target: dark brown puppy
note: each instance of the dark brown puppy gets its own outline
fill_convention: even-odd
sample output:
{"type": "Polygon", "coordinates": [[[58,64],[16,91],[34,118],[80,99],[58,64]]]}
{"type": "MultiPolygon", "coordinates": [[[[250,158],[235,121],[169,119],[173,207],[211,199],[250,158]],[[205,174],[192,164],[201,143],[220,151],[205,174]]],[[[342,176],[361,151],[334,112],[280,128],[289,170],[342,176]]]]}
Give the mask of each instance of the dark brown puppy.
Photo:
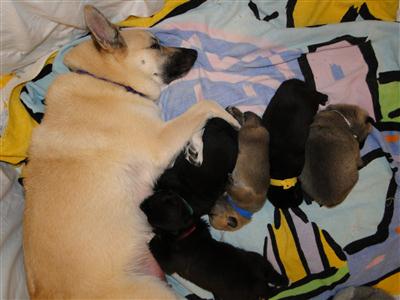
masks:
{"type": "Polygon", "coordinates": [[[219,230],[233,231],[239,229],[250,222],[252,214],[260,210],[263,206],[266,200],[266,196],[269,185],[269,135],[267,130],[261,123],[261,118],[252,112],[247,112],[243,113],[238,109],[230,106],[227,110],[237,119],[242,126],[239,132],[238,142],[239,144],[239,152],[235,167],[232,173],[230,182],[227,188],[227,193],[218,199],[210,214],[210,224],[215,228],[219,230]]]}
{"type": "Polygon", "coordinates": [[[311,126],[305,149],[305,164],[300,178],[303,190],[311,199],[324,206],[332,207],[341,203],[347,196],[358,180],[358,167],[362,165],[360,157],[359,144],[364,141],[372,128],[370,123],[371,119],[366,111],[359,107],[354,105],[343,104],[329,105],[326,109],[317,114],[311,126]]]}

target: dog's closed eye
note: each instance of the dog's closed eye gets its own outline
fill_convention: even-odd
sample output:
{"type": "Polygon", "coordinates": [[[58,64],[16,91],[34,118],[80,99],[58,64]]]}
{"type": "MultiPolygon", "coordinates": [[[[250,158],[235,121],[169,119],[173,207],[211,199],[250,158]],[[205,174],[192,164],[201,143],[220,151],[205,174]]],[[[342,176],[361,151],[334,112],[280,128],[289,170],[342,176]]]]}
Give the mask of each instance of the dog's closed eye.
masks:
{"type": "Polygon", "coordinates": [[[160,44],[156,43],[154,43],[149,47],[152,49],[156,49],[157,50],[161,49],[161,48],[160,44]]]}

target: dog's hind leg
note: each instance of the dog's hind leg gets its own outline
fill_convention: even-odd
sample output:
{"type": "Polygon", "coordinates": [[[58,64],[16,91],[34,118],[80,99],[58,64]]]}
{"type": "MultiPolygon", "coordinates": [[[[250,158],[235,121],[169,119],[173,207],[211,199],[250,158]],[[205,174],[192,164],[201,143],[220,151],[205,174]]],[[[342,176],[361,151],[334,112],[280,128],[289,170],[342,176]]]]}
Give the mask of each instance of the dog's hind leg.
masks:
{"type": "Polygon", "coordinates": [[[159,157],[157,157],[160,167],[164,168],[169,165],[184,148],[187,143],[193,136],[195,134],[201,131],[205,125],[208,119],[216,117],[222,118],[238,129],[240,126],[236,120],[218,104],[215,101],[203,100],[194,105],[186,112],[174,119],[166,123],[160,134],[158,142],[160,143],[159,148],[164,150],[158,153],[159,157]]]}

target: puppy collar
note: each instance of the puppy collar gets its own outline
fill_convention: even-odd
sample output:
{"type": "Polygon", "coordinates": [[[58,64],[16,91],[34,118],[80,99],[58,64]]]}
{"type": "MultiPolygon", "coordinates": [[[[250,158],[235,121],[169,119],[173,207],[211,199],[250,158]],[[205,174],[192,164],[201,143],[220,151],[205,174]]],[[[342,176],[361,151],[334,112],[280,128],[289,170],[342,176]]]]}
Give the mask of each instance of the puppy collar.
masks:
{"type": "Polygon", "coordinates": [[[177,239],[178,240],[182,240],[187,237],[197,229],[195,228],[197,228],[195,224],[193,225],[188,229],[181,234],[177,239]]]}
{"type": "Polygon", "coordinates": [[[126,91],[131,93],[136,94],[145,98],[149,98],[146,95],[136,90],[130,86],[125,85],[108,79],[101,77],[95,75],[87,71],[81,69],[77,69],[79,70],[74,71],[75,73],[87,75],[91,76],[97,79],[102,80],[107,82],[112,83],[121,87],[125,88],[126,91]]]}
{"type": "Polygon", "coordinates": [[[227,198],[228,203],[229,203],[236,212],[243,217],[250,220],[252,217],[253,213],[245,209],[238,207],[234,202],[232,198],[228,195],[227,198]]]}
{"type": "Polygon", "coordinates": [[[341,116],[344,120],[348,126],[352,134],[355,139],[358,139],[358,137],[354,132],[353,130],[350,122],[340,111],[336,110],[330,110],[334,112],[335,112],[341,116]]]}
{"type": "Polygon", "coordinates": [[[270,184],[273,186],[279,186],[283,187],[284,190],[288,189],[296,185],[297,181],[297,177],[292,177],[294,178],[289,178],[281,180],[275,179],[270,178],[270,184]]]}

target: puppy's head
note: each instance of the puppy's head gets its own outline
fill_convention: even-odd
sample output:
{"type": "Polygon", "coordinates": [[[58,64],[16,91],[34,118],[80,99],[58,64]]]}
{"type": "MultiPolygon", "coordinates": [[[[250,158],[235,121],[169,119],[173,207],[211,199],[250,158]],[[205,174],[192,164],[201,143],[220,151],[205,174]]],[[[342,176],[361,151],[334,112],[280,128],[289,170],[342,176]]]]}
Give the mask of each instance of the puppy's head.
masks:
{"type": "Polygon", "coordinates": [[[141,210],[146,214],[149,224],[155,228],[170,232],[175,232],[188,227],[194,223],[193,214],[193,210],[185,200],[173,191],[169,191],[161,190],[162,191],[157,191],[151,196],[145,199],[140,206],[141,210]]]}
{"type": "Polygon", "coordinates": [[[247,111],[243,113],[244,121],[244,126],[254,128],[262,126],[262,121],[260,117],[256,114],[250,111],[247,111]]]}
{"type": "Polygon", "coordinates": [[[197,52],[191,49],[168,47],[161,45],[157,38],[151,32],[144,30],[129,30],[122,32],[114,25],[105,18],[94,6],[86,5],[84,11],[85,21],[93,40],[77,46],[68,53],[65,58],[65,62],[71,69],[82,69],[99,77],[105,78],[134,88],[153,99],[159,98],[159,91],[161,86],[185,75],[192,67],[197,57],[197,52]]]}
{"type": "Polygon", "coordinates": [[[374,121],[368,114],[365,110],[360,107],[355,105],[345,104],[335,104],[333,105],[329,105],[326,109],[326,111],[330,111],[335,110],[341,113],[350,123],[350,128],[351,132],[355,134],[359,142],[364,141],[372,129],[372,125],[374,121]]]}
{"type": "Polygon", "coordinates": [[[251,221],[251,219],[244,217],[237,212],[229,203],[226,198],[226,196],[221,196],[216,202],[209,215],[209,219],[211,226],[218,230],[230,231],[234,231],[238,230],[251,221]]]}

